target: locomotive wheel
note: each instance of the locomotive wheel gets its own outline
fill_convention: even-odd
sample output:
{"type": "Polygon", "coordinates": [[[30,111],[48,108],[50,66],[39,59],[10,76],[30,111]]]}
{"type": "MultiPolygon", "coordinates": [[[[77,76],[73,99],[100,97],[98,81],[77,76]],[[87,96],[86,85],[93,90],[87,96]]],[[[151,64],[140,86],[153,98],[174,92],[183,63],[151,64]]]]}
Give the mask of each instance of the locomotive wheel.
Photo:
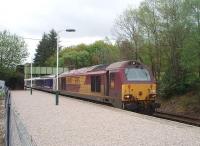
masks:
{"type": "Polygon", "coordinates": [[[147,107],[146,111],[148,115],[153,115],[154,111],[155,113],[155,109],[150,103],[147,107]]]}

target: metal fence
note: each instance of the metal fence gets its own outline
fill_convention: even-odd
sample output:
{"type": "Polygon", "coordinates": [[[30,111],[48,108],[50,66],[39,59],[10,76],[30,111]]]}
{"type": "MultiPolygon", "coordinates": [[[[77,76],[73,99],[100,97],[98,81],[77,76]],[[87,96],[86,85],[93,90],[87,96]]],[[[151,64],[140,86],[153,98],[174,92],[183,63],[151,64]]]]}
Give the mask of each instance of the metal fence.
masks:
{"type": "Polygon", "coordinates": [[[5,96],[5,123],[4,127],[5,133],[5,145],[8,146],[37,146],[31,135],[28,132],[26,128],[26,127],[23,122],[20,118],[19,113],[17,113],[14,103],[11,99],[11,95],[9,91],[7,89],[5,96]]]}

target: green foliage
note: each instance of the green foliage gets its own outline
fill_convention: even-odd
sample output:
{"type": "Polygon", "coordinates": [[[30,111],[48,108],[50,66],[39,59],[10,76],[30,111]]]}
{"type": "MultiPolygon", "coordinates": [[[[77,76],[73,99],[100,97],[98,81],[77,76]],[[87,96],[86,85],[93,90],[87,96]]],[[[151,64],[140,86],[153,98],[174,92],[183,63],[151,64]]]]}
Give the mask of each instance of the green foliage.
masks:
{"type": "Polygon", "coordinates": [[[49,34],[46,34],[44,33],[41,41],[40,41],[38,46],[36,50],[36,55],[34,61],[34,63],[37,67],[37,65],[41,66],[46,65],[46,62],[45,62],[48,58],[54,54],[55,54],[57,46],[57,33],[52,29],[49,34]]]}
{"type": "Polygon", "coordinates": [[[4,32],[0,32],[0,80],[2,80],[6,81],[6,85],[7,85],[10,87],[15,85],[16,81],[16,80],[13,80],[15,78],[17,79],[17,74],[15,70],[16,70],[18,64],[22,64],[27,56],[28,56],[28,54],[25,42],[21,37],[12,34],[7,31],[2,31],[4,32]],[[12,79],[12,82],[11,81],[12,79]]]}
{"type": "Polygon", "coordinates": [[[15,70],[16,69],[2,68],[0,70],[0,80],[4,80],[5,81],[7,86],[13,89],[14,89],[14,88],[16,81],[10,81],[13,80],[15,78],[17,78],[17,74],[15,70]]]}
{"type": "Polygon", "coordinates": [[[162,78],[159,82],[159,88],[158,92],[161,97],[168,98],[173,96],[174,95],[182,95],[188,92],[191,86],[187,80],[187,76],[182,76],[176,77],[174,73],[170,70],[172,69],[168,69],[164,74],[162,77],[162,78]]]}
{"type": "Polygon", "coordinates": [[[170,97],[174,95],[180,95],[195,89],[195,82],[199,80],[200,76],[200,0],[190,0],[192,1],[184,0],[144,0],[138,9],[128,8],[123,13],[116,21],[115,28],[118,41],[118,46],[123,57],[129,59],[133,59],[134,55],[129,54],[137,54],[139,60],[149,65],[159,84],[158,89],[160,96],[165,97],[170,97]]]}
{"type": "MultiPolygon", "coordinates": [[[[0,97],[1,97],[5,96],[4,92],[2,91],[0,91],[0,97]]],[[[2,98],[0,98],[0,99],[1,99],[2,98]]]]}
{"type": "Polygon", "coordinates": [[[4,70],[11,69],[15,68],[17,65],[22,63],[28,55],[26,47],[25,42],[22,38],[14,34],[14,35],[9,33],[8,31],[2,31],[4,32],[0,32],[0,70],[4,70]]]}
{"type": "MultiPolygon", "coordinates": [[[[107,43],[103,41],[96,41],[95,43],[88,45],[81,44],[79,45],[63,49],[60,53],[59,56],[59,66],[66,66],[70,68],[71,69],[75,68],[79,68],[93,65],[100,64],[107,64],[115,61],[118,60],[119,56],[119,49],[115,46],[111,44],[107,43]]],[[[56,59],[55,55],[52,55],[46,62],[47,64],[51,66],[56,65],[56,59]]]]}

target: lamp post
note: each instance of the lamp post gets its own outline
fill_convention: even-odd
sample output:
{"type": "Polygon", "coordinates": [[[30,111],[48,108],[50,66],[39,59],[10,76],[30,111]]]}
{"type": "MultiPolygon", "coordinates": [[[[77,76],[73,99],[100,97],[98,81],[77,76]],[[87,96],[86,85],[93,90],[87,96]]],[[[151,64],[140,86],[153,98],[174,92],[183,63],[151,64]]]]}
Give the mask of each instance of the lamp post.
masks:
{"type": "MultiPolygon", "coordinates": [[[[30,94],[32,95],[32,64],[33,64],[33,59],[31,54],[31,87],[30,87],[30,94]]],[[[42,39],[37,39],[37,38],[27,38],[27,37],[22,37],[23,39],[25,39],[25,40],[35,40],[35,41],[38,41],[42,39]]],[[[29,70],[30,71],[30,70],[29,70]]],[[[29,73],[30,73],[30,72],[29,73]]]]}
{"type": "Polygon", "coordinates": [[[32,96],[32,56],[31,59],[31,86],[30,93],[32,96]]]}
{"type": "Polygon", "coordinates": [[[56,105],[60,104],[59,103],[59,93],[58,82],[58,78],[59,70],[58,72],[59,60],[59,39],[58,34],[64,31],[69,32],[74,32],[77,30],[73,29],[65,29],[67,30],[62,30],[57,32],[57,62],[56,60],[57,64],[57,68],[56,79],[56,105]]]}

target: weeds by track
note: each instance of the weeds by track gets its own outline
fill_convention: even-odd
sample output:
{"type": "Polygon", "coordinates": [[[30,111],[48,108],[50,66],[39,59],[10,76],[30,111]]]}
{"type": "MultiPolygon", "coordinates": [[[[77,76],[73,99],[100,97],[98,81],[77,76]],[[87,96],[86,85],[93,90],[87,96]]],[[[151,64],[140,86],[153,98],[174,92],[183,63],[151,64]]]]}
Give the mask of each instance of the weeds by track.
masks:
{"type": "Polygon", "coordinates": [[[184,116],[178,115],[167,113],[160,112],[156,112],[152,115],[159,118],[161,118],[166,119],[179,122],[188,124],[200,127],[200,119],[191,117],[184,116]]]}

